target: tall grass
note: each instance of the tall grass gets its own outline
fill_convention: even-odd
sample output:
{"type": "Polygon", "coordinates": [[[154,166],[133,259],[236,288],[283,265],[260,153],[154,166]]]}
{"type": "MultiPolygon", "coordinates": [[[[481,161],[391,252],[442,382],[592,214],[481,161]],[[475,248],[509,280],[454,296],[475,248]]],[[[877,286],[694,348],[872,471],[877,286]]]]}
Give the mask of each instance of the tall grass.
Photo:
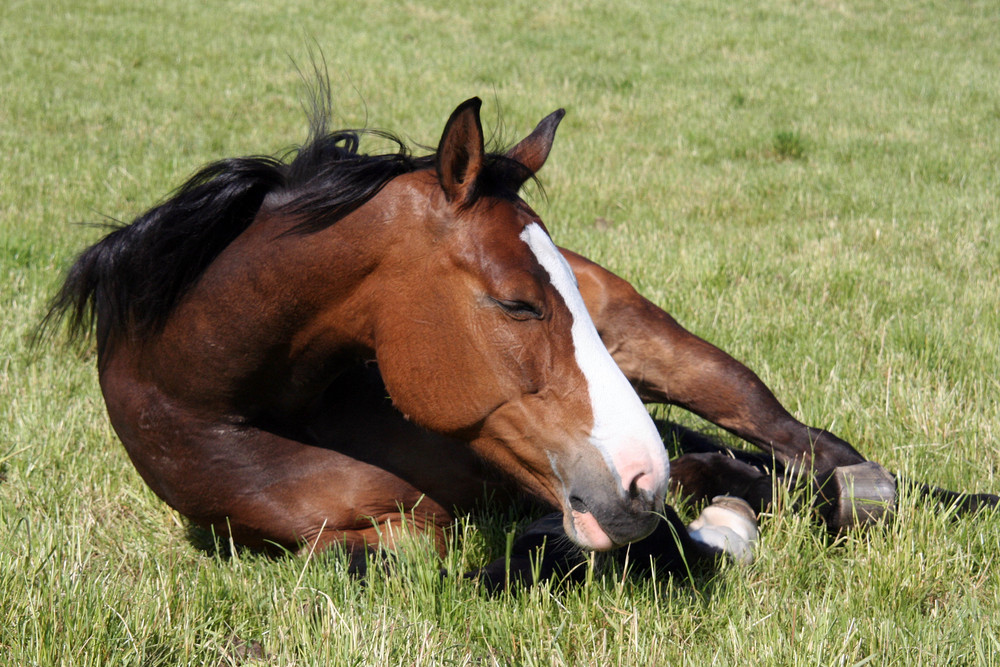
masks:
{"type": "MultiPolygon", "coordinates": [[[[497,556],[518,516],[490,509],[460,524],[446,562],[440,564],[419,542],[363,585],[349,577],[338,553],[275,560],[206,546],[142,484],[106,422],[91,351],[77,352],[52,344],[31,352],[28,339],[72,255],[103,232],[78,222],[132,219],[205,162],[229,155],[281,151],[304,138],[300,67],[320,47],[331,73],[340,125],[386,128],[432,145],[454,105],[475,94],[488,99],[485,121],[501,138],[516,139],[557,106],[569,109],[543,177],[548,198],[528,193],[557,240],[612,267],[691,328],[750,364],[794,412],[811,424],[831,428],[892,469],[957,489],[1000,490],[1000,243],[1000,11],[990,2],[571,2],[346,2],[224,3],[13,0],[0,5],[0,415],[0,664],[225,664],[257,658],[268,664],[997,664],[1000,649],[1000,518],[994,513],[963,520],[904,496],[895,518],[871,532],[830,541],[810,519],[780,507],[763,521],[759,557],[754,566],[674,579],[634,579],[596,569],[590,584],[565,589],[553,584],[494,600],[458,577],[438,578],[440,566],[457,573],[497,556]]],[[[677,409],[656,408],[658,415],[707,428],[677,409]]]]}

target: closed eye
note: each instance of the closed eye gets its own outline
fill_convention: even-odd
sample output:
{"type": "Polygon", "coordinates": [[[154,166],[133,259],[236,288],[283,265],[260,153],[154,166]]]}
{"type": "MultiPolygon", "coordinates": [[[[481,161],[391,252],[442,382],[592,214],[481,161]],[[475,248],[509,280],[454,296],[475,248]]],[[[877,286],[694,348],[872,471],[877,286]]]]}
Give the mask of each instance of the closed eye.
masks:
{"type": "Polygon", "coordinates": [[[518,300],[510,300],[498,299],[491,297],[491,300],[508,316],[516,320],[543,319],[544,315],[540,307],[526,301],[518,300]]]}

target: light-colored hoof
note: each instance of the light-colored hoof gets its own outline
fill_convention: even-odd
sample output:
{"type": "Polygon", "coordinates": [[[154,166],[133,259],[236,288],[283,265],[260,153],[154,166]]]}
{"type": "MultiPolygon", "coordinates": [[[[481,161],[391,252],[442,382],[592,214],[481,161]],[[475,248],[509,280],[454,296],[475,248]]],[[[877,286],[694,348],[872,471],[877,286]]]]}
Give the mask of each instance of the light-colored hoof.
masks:
{"type": "Polygon", "coordinates": [[[707,547],[711,551],[725,554],[735,562],[746,565],[753,562],[753,547],[759,535],[753,510],[747,502],[742,499],[730,496],[717,496],[688,527],[689,534],[694,540],[707,547]]]}

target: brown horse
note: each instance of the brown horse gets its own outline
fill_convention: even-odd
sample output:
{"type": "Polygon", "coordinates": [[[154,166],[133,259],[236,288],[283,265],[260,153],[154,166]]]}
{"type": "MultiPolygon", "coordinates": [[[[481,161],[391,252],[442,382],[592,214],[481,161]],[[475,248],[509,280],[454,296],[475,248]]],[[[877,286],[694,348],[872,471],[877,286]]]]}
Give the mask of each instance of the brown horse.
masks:
{"type": "MultiPolygon", "coordinates": [[[[759,507],[770,502],[771,469],[813,480],[830,501],[827,517],[836,529],[853,521],[858,509],[844,500],[847,485],[865,487],[868,500],[892,502],[893,480],[835,435],[798,423],[751,371],[715,347],[693,336],[622,280],[577,254],[555,247],[542,223],[517,192],[546,162],[563,111],[552,113],[523,141],[501,154],[485,150],[477,98],[460,105],[447,122],[435,155],[412,157],[400,142],[397,154],[363,155],[356,132],[327,133],[325,115],[316,115],[310,140],[289,162],[260,157],[225,160],[204,168],[167,201],[110,234],[77,258],[49,315],[69,314],[77,333],[96,325],[100,382],[112,424],[141,476],[160,497],[192,521],[249,546],[343,545],[354,553],[392,544],[402,519],[441,538],[442,528],[489,491],[500,499],[522,492],[561,512],[530,535],[562,535],[585,549],[606,550],[644,537],[680,525],[664,503],[670,469],[661,437],[641,401],[669,402],[685,407],[762,448],[767,457],[743,460],[708,447],[675,461],[672,481],[697,500],[728,493],[759,507]]],[[[680,526],[680,547],[698,554],[720,549],[743,554],[756,531],[748,506],[725,499],[687,532],[680,526]]],[[[670,538],[649,548],[677,551],[670,538]]]]}

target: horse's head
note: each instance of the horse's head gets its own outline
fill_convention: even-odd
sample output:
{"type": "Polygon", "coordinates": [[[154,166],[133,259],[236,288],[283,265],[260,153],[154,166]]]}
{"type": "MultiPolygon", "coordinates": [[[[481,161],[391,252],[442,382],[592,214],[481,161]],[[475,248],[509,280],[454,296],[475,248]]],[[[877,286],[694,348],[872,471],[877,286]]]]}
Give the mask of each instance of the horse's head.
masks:
{"type": "Polygon", "coordinates": [[[374,328],[375,349],[382,375],[398,409],[428,429],[465,438],[480,455],[513,477],[522,487],[562,509],[567,534],[584,548],[605,549],[644,537],[652,530],[667,487],[668,461],[654,423],[599,338],[569,266],[536,215],[516,192],[545,162],[563,111],[548,116],[532,133],[503,156],[485,153],[478,100],[469,100],[452,113],[439,144],[435,168],[400,176],[387,185],[381,196],[392,202],[393,217],[409,220],[376,273],[387,279],[380,290],[386,305],[374,328]]]}

